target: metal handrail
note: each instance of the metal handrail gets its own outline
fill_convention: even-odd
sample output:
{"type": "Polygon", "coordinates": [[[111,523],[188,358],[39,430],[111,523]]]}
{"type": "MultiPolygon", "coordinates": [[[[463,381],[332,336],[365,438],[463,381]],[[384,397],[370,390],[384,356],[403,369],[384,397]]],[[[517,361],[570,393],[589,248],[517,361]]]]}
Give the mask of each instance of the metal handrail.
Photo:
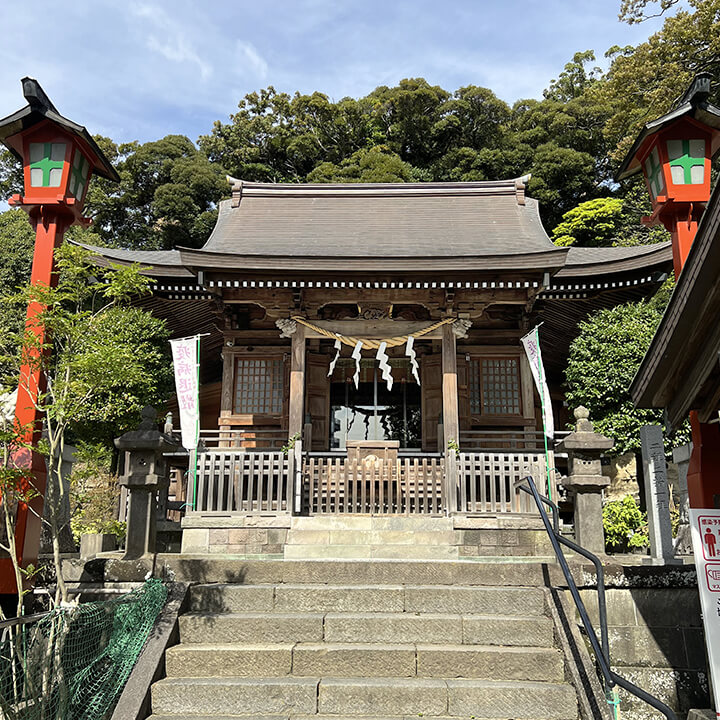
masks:
{"type": "Polygon", "coordinates": [[[527,486],[519,483],[517,487],[522,491],[532,495],[539,512],[578,612],[602,673],[606,692],[613,689],[616,685],[626,690],[663,714],[669,720],[677,720],[676,713],[661,701],[633,683],[614,672],[611,668],[608,637],[604,574],[601,562],[597,556],[574,542],[560,535],[559,526],[559,513],[557,505],[548,498],[539,493],[532,477],[528,475],[521,483],[528,482],[527,486]],[[601,639],[600,644],[560,545],[564,545],[592,562],[597,573],[598,611],[601,639]],[[553,511],[553,521],[552,525],[543,505],[548,505],[553,511]]]}

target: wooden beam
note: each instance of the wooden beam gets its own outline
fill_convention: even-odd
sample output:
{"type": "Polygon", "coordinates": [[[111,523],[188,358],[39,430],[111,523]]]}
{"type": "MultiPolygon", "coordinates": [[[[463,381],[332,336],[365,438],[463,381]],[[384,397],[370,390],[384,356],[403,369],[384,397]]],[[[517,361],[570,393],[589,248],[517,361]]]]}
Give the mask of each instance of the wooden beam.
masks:
{"type": "Polygon", "coordinates": [[[457,512],[457,464],[455,452],[447,447],[450,440],[459,443],[459,420],[457,370],[456,337],[450,325],[446,325],[441,328],[442,332],[442,397],[444,436],[444,447],[438,449],[445,454],[446,486],[446,499],[448,512],[457,512]]]}
{"type": "Polygon", "coordinates": [[[305,377],[305,328],[298,323],[295,333],[291,336],[291,361],[289,407],[288,434],[290,438],[298,433],[302,433],[304,421],[304,399],[305,377]]]}
{"type": "MultiPolygon", "coordinates": [[[[430,325],[431,321],[398,321],[386,320],[352,320],[334,321],[312,320],[313,324],[320,328],[347,336],[371,339],[378,339],[409,335],[422,330],[430,325]]],[[[435,330],[422,336],[417,340],[430,339],[442,339],[441,327],[435,330]]],[[[327,339],[326,336],[309,328],[305,328],[305,338],[320,338],[327,339]]]]}

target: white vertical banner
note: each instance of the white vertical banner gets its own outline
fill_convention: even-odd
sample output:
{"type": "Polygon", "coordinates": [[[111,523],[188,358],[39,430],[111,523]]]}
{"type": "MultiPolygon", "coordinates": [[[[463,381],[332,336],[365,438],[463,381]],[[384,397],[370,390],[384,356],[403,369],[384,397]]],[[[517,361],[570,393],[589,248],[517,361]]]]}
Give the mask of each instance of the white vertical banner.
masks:
{"type": "Polygon", "coordinates": [[[538,328],[537,327],[520,339],[524,348],[528,359],[531,371],[536,387],[541,399],[544,431],[547,437],[552,440],[554,433],[554,424],[551,400],[543,365],[539,340],[538,328]]]}
{"type": "MultiPolygon", "coordinates": [[[[692,540],[707,652],[716,708],[720,708],[720,510],[712,509],[689,508],[692,540]]],[[[720,709],[715,717],[720,718],[720,709]]]]}
{"type": "Polygon", "coordinates": [[[179,410],[182,441],[182,446],[188,450],[197,450],[199,439],[199,378],[198,355],[199,336],[170,340],[172,351],[176,391],[179,410]]]}

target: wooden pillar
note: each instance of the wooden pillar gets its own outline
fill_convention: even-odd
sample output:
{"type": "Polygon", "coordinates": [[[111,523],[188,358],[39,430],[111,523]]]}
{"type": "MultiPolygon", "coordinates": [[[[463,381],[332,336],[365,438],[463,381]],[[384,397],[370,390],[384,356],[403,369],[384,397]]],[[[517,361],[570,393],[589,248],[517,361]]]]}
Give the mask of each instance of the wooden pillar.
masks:
{"type": "Polygon", "coordinates": [[[457,459],[454,450],[448,449],[448,443],[452,440],[459,445],[460,440],[459,435],[458,395],[457,372],[456,339],[451,324],[447,324],[442,327],[442,397],[444,436],[444,447],[438,449],[445,453],[445,463],[447,512],[457,512],[457,459]]]}
{"type": "Polygon", "coordinates": [[[291,439],[296,434],[302,433],[304,421],[304,400],[306,356],[305,349],[305,327],[298,323],[297,328],[291,336],[291,360],[290,383],[288,428],[288,435],[291,439]]]}

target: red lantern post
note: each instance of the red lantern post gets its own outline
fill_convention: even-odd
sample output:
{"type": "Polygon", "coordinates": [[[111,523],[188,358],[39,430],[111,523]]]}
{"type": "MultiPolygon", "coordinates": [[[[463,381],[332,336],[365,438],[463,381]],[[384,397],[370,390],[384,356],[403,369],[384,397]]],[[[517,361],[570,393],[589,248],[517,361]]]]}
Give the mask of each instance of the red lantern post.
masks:
{"type": "MultiPolygon", "coordinates": [[[[642,171],[653,203],[653,213],[642,221],[649,225],[663,224],[671,234],[675,277],[679,276],[692,246],[702,214],[710,198],[710,162],[720,148],[720,109],[708,103],[711,75],[704,73],[697,76],[689,89],[670,113],[645,125],[616,175],[617,182],[642,171]]],[[[696,508],[714,508],[714,494],[720,493],[720,430],[718,424],[700,423],[694,410],[690,415],[693,449],[688,472],[688,487],[690,506],[696,508]]]]}
{"type": "MultiPolygon", "coordinates": [[[[117,181],[118,175],[86,129],[60,115],[36,80],[24,77],[22,84],[27,106],[0,121],[0,141],[23,163],[24,179],[24,194],[11,196],[9,203],[26,211],[36,234],[31,280],[31,284],[54,287],[57,281],[54,252],[61,245],[66,229],[74,224],[88,225],[90,220],[82,216],[82,209],[92,173],[117,181]]],[[[34,449],[26,453],[19,453],[15,459],[17,466],[30,469],[34,479],[33,484],[39,495],[29,507],[21,503],[17,510],[15,529],[18,559],[23,568],[36,563],[39,549],[43,500],[47,478],[46,459],[34,449]]],[[[22,430],[25,442],[36,449],[42,432],[42,416],[38,408],[38,398],[45,390],[46,386],[43,374],[32,357],[21,368],[15,414],[16,423],[22,430]]],[[[26,328],[43,344],[45,332],[38,318],[43,309],[38,303],[30,303],[27,310],[26,328]]],[[[1,558],[0,563],[0,594],[17,591],[10,558],[1,558]]]]}

